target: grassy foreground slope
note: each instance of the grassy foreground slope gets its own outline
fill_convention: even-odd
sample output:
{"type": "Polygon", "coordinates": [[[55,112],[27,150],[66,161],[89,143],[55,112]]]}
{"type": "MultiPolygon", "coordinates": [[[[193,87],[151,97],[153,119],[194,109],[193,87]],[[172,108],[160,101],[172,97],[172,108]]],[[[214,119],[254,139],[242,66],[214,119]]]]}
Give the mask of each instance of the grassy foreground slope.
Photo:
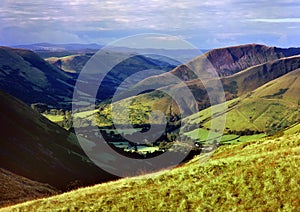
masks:
{"type": "Polygon", "coordinates": [[[300,160],[300,133],[276,138],[276,137],[229,146],[221,146],[206,163],[199,163],[205,156],[195,158],[187,164],[169,171],[165,171],[141,177],[129,178],[85,188],[49,198],[41,199],[2,209],[2,211],[75,211],[81,209],[85,211],[185,211],[270,211],[300,211],[300,174],[299,170],[300,160]]]}

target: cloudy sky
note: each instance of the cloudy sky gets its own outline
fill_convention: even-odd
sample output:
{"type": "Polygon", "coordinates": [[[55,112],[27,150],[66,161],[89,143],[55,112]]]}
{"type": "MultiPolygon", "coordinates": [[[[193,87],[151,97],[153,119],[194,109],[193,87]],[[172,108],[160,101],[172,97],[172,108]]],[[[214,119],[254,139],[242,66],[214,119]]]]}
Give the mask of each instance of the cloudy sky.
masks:
{"type": "Polygon", "coordinates": [[[105,44],[120,38],[141,33],[160,33],[178,36],[190,42],[200,48],[210,48],[249,43],[259,43],[284,47],[293,46],[300,46],[300,0],[294,0],[88,0],[54,0],[50,1],[38,0],[31,1],[17,0],[1,0],[0,13],[0,45],[6,45],[25,44],[41,42],[62,43],[92,43],[105,44]]]}

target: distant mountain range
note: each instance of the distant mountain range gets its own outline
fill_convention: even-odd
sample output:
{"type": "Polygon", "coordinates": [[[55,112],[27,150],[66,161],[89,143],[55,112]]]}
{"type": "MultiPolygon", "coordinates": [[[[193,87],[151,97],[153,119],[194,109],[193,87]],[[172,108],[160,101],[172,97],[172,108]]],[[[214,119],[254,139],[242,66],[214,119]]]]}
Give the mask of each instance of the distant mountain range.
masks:
{"type": "MultiPolygon", "coordinates": [[[[141,49],[136,48],[113,46],[106,46],[98,44],[80,44],[76,43],[64,44],[42,43],[33,44],[10,46],[13,48],[18,48],[31,50],[39,54],[41,57],[46,58],[57,56],[59,57],[72,55],[80,53],[94,53],[103,48],[104,46],[106,51],[122,53],[135,53],[140,52],[141,49]]],[[[206,49],[172,49],[146,48],[148,49],[143,49],[143,51],[153,55],[153,59],[160,59],[161,57],[168,56],[172,58],[171,62],[174,62],[174,60],[177,60],[177,66],[179,61],[179,63],[189,62],[188,61],[202,53],[210,51],[206,49]]]]}
{"type": "Polygon", "coordinates": [[[14,48],[19,48],[26,49],[34,51],[48,51],[52,52],[63,51],[83,50],[87,50],[88,49],[93,50],[97,50],[103,47],[103,45],[95,44],[80,44],[76,43],[64,44],[43,43],[38,43],[34,44],[21,45],[11,46],[14,48]]]}

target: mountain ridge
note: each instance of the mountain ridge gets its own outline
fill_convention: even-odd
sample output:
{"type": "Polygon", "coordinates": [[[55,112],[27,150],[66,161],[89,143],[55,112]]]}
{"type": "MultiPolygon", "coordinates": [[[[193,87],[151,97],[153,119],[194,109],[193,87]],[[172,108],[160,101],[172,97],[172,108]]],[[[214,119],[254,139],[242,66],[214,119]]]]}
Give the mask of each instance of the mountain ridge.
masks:
{"type": "Polygon", "coordinates": [[[35,53],[31,51],[22,49],[14,49],[7,47],[0,47],[0,89],[4,90],[14,96],[29,104],[41,102],[49,105],[53,107],[65,108],[73,93],[73,86],[74,82],[71,76],[54,66],[46,62],[35,53]]]}
{"type": "MultiPolygon", "coordinates": [[[[264,45],[256,44],[248,44],[244,45],[220,48],[211,50],[195,58],[185,64],[180,65],[174,69],[170,72],[176,76],[183,81],[189,81],[200,78],[201,76],[201,80],[210,79],[216,76],[217,73],[219,77],[229,76],[252,66],[257,65],[275,60],[283,57],[295,55],[300,54],[300,48],[285,49],[274,47],[269,47],[264,45]]],[[[165,84],[161,82],[165,79],[164,74],[157,76],[148,78],[142,81],[134,87],[141,87],[145,84],[152,83],[154,82],[159,85],[164,85],[177,83],[169,80],[165,84]]]]}

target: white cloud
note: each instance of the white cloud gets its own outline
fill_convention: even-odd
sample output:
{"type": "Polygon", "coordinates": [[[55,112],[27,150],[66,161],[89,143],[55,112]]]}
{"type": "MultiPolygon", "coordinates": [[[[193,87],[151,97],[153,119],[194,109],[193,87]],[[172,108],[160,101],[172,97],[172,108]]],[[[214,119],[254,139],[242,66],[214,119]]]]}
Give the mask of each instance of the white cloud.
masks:
{"type": "Polygon", "coordinates": [[[255,22],[259,22],[272,23],[300,23],[300,18],[260,18],[258,19],[250,19],[245,21],[255,22]]]}
{"type": "MultiPolygon", "coordinates": [[[[238,41],[247,34],[256,35],[252,37],[254,43],[259,40],[260,32],[272,33],[281,32],[283,27],[287,36],[292,30],[295,34],[295,25],[300,22],[300,18],[296,17],[300,9],[300,2],[297,0],[276,0],[272,1],[266,0],[205,0],[201,1],[197,0],[141,0],[137,1],[127,0],[55,0],[51,1],[37,0],[30,1],[16,0],[3,0],[0,9],[0,30],[5,28],[14,26],[25,29],[28,31],[48,31],[49,35],[43,34],[45,41],[52,39],[49,32],[64,32],[66,37],[75,36],[71,39],[84,42],[87,39],[92,42],[94,40],[105,40],[109,37],[118,37],[139,32],[158,32],[179,35],[195,40],[217,40],[221,42],[228,39],[238,41]],[[271,24],[267,26],[259,23],[279,23],[281,27],[275,27],[271,24]],[[106,37],[101,38],[103,33],[106,37]],[[84,34],[79,37],[79,33],[84,34]]],[[[26,37],[20,34],[21,39],[16,39],[20,41],[26,37]]],[[[203,45],[209,45],[209,43],[203,43],[203,45]]],[[[38,36],[36,35],[30,34],[30,36],[38,36]]]]}

